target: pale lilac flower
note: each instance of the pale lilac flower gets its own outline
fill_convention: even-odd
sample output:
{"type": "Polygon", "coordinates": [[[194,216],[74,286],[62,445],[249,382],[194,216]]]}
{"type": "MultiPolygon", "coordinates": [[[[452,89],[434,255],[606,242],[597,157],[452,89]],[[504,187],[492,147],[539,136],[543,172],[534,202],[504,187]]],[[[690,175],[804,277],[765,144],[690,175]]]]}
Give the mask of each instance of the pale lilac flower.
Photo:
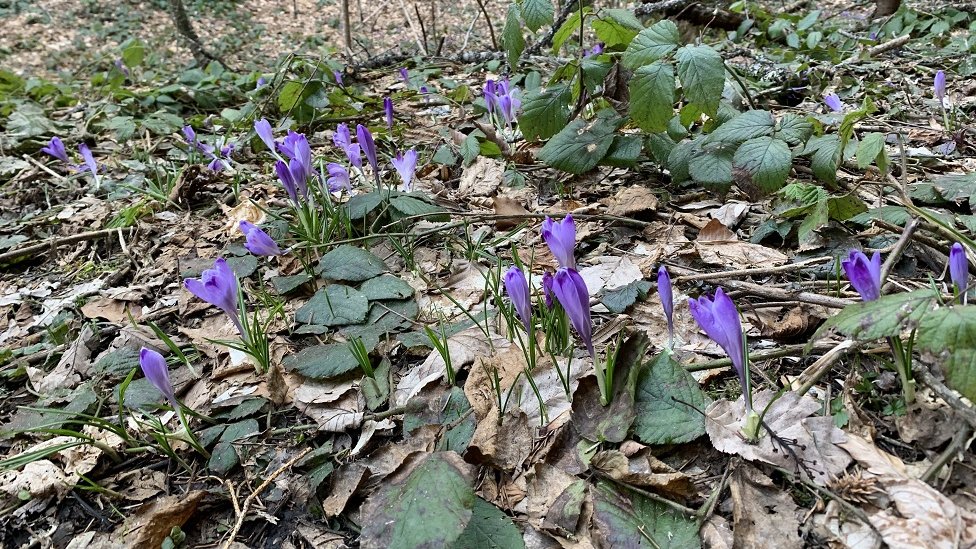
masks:
{"type": "Polygon", "coordinates": [[[191,125],[186,125],[182,128],[182,132],[187,143],[190,145],[195,147],[197,144],[197,137],[195,132],[191,125]]]}
{"type": "Polygon", "coordinates": [[[881,258],[879,253],[875,252],[870,260],[861,251],[851,250],[848,259],[842,262],[842,266],[851,284],[860,295],[863,301],[872,301],[878,299],[881,294],[881,258]]]}
{"type": "Polygon", "coordinates": [[[146,379],[150,382],[153,387],[163,395],[175,410],[179,409],[173,386],[170,379],[168,367],[165,359],[160,353],[142,346],[140,353],[140,365],[146,379]]]}
{"type": "Polygon", "coordinates": [[[373,170],[374,175],[378,180],[379,174],[375,143],[371,134],[367,127],[361,125],[357,125],[357,141],[365,154],[373,170]]]}
{"type": "Polygon", "coordinates": [[[528,283],[524,273],[521,269],[514,265],[504,274],[504,287],[516,311],[520,318],[527,333],[530,333],[531,317],[531,312],[530,293],[528,283]]]}
{"type": "Polygon", "coordinates": [[[394,123],[394,115],[392,99],[389,97],[385,97],[383,101],[384,107],[386,124],[391,131],[394,123]]]}
{"type": "Polygon", "coordinates": [[[945,97],[946,93],[946,76],[944,70],[938,70],[935,76],[934,83],[934,91],[936,98],[938,98],[940,102],[944,102],[945,97]]]}
{"type": "Polygon", "coordinates": [[[418,156],[415,150],[412,149],[405,152],[399,152],[391,162],[398,173],[403,183],[403,190],[409,193],[412,189],[412,182],[415,174],[418,156]]]}
{"type": "Polygon", "coordinates": [[[576,269],[575,257],[576,237],[575,224],[571,214],[565,217],[561,222],[554,222],[548,215],[543,222],[541,233],[543,238],[556,258],[562,268],[576,269]]]}
{"type": "Polygon", "coordinates": [[[125,66],[123,59],[119,58],[114,61],[114,65],[124,76],[128,77],[130,74],[129,70],[125,66]]]}
{"type": "Polygon", "coordinates": [[[256,82],[255,90],[259,89],[267,85],[267,80],[263,77],[259,77],[256,82]]]}
{"type": "Polygon", "coordinates": [[[350,163],[357,168],[362,168],[362,159],[359,144],[352,142],[350,131],[346,123],[340,123],[337,128],[333,136],[333,143],[345,153],[350,163]]]}
{"type": "Polygon", "coordinates": [[[270,236],[257,226],[243,219],[239,225],[240,230],[244,233],[246,239],[245,248],[253,254],[259,256],[275,256],[281,254],[281,250],[277,244],[270,236]]]}
{"type": "Polygon", "coordinates": [[[70,163],[64,144],[59,137],[53,137],[47,146],[41,149],[41,151],[49,155],[66,163],[70,163]]]}
{"type": "Polygon", "coordinates": [[[835,94],[831,93],[824,96],[824,102],[832,111],[837,112],[842,112],[844,108],[843,104],[839,97],[835,94]]]}
{"type": "Polygon", "coordinates": [[[589,50],[584,50],[584,57],[592,57],[597,56],[603,53],[604,48],[604,44],[602,42],[598,42],[589,50]]]}
{"type": "Polygon", "coordinates": [[[270,151],[278,158],[278,154],[272,128],[270,124],[266,119],[263,118],[254,124],[254,128],[258,136],[270,151]]]}
{"type": "Polygon", "coordinates": [[[333,73],[334,78],[336,83],[340,86],[344,86],[343,78],[343,74],[342,71],[338,70],[334,70],[333,73]]]}
{"type": "Polygon", "coordinates": [[[399,73],[402,81],[403,81],[405,85],[409,87],[409,74],[408,69],[404,67],[399,69],[399,73]]]}
{"type": "Polygon", "coordinates": [[[238,292],[239,284],[237,276],[223,258],[219,258],[215,261],[214,268],[204,271],[199,279],[186,279],[183,286],[197,297],[221,309],[233,322],[243,337],[246,337],[238,315],[238,292]]]}
{"type": "Polygon", "coordinates": [[[953,285],[960,296],[964,295],[968,287],[969,269],[969,264],[965,248],[957,242],[952,245],[949,255],[949,263],[948,268],[953,285]]]}
{"type": "Polygon", "coordinates": [[[329,192],[337,192],[341,190],[351,190],[350,175],[347,169],[343,166],[337,163],[328,163],[327,165],[328,175],[327,183],[329,192]]]}
{"type": "Polygon", "coordinates": [[[669,273],[664,265],[661,265],[658,271],[657,279],[658,281],[658,292],[667,321],[669,334],[669,346],[673,345],[674,337],[673,308],[674,309],[672,284],[669,273]]]}

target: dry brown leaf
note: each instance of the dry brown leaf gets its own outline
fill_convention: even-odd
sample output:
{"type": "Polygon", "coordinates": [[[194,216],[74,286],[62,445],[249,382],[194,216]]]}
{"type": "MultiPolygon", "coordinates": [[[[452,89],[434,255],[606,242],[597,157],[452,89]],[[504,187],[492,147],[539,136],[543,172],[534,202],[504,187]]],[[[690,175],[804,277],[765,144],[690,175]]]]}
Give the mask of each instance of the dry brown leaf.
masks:
{"type": "Polygon", "coordinates": [[[256,203],[249,199],[242,199],[235,207],[228,207],[220,204],[226,216],[226,221],[223,228],[227,235],[231,237],[243,237],[239,227],[241,221],[247,221],[258,226],[266,220],[266,213],[267,209],[265,200],[260,200],[256,203]]]}
{"type": "Polygon", "coordinates": [[[628,458],[623,452],[616,450],[608,450],[599,452],[592,457],[591,464],[592,468],[605,473],[611,477],[633,486],[643,487],[667,497],[687,500],[695,496],[696,492],[692,479],[686,475],[676,471],[656,458],[645,448],[628,458]]]}
{"type": "Polygon", "coordinates": [[[625,286],[635,281],[642,280],[644,276],[639,267],[632,262],[629,258],[621,256],[602,256],[592,259],[595,264],[580,269],[579,273],[585,282],[590,296],[593,296],[604,290],[610,290],[625,286]]]}
{"type": "MultiPolygon", "coordinates": [[[[493,198],[493,204],[495,214],[499,216],[518,216],[531,214],[528,210],[524,208],[520,202],[510,197],[500,195],[493,198]]],[[[500,230],[506,230],[515,227],[523,221],[514,217],[513,219],[498,219],[495,223],[496,228],[500,230]]]]}
{"type": "Polygon", "coordinates": [[[718,242],[725,243],[736,242],[739,240],[733,231],[732,231],[718,219],[711,219],[705,226],[700,229],[696,242],[700,243],[711,242],[718,242]]]}
{"type": "Polygon", "coordinates": [[[126,322],[130,313],[135,320],[142,318],[142,308],[128,301],[104,297],[100,297],[86,303],[81,309],[86,318],[92,319],[101,318],[105,319],[112,323],[119,324],[126,322]]]}
{"type": "Polygon", "coordinates": [[[478,156],[474,163],[465,168],[461,176],[458,188],[458,197],[463,198],[475,196],[492,196],[504,180],[505,165],[503,161],[483,156],[478,156]]]}
{"type": "Polygon", "coordinates": [[[134,516],[116,530],[115,536],[121,539],[126,547],[160,547],[174,526],[183,526],[195,513],[199,504],[207,493],[202,490],[197,490],[189,493],[159,498],[139,508],[134,516]]]}
{"type": "Polygon", "coordinates": [[[496,394],[492,387],[492,372],[497,371],[502,387],[511,387],[516,378],[526,367],[525,358],[520,348],[503,339],[504,347],[495,346],[497,351],[493,356],[486,353],[482,356],[477,357],[474,364],[471,368],[464,387],[464,392],[474,411],[476,418],[480,421],[489,415],[490,411],[496,408],[496,394]]]}
{"type": "Polygon", "coordinates": [[[778,487],[765,475],[754,467],[746,463],[740,463],[734,470],[730,479],[730,488],[733,505],[734,524],[733,529],[735,547],[774,547],[778,549],[803,548],[803,542],[798,533],[800,524],[797,515],[797,506],[790,495],[778,487]]]}
{"type": "Polygon", "coordinates": [[[712,514],[705,522],[702,526],[700,533],[702,540],[704,549],[733,549],[734,537],[727,520],[722,516],[712,514]]]}
{"type": "Polygon", "coordinates": [[[777,317],[770,322],[763,322],[760,328],[761,336],[781,340],[795,340],[812,333],[826,317],[822,307],[816,307],[803,304],[788,310],[785,315],[779,318],[779,311],[775,312],[777,317]]]}
{"type": "Polygon", "coordinates": [[[955,435],[962,420],[946,405],[938,402],[926,401],[920,393],[920,398],[908,408],[905,414],[894,418],[894,423],[898,430],[900,440],[907,443],[916,443],[924,449],[935,449],[941,446],[955,435]]]}
{"type": "Polygon", "coordinates": [[[608,213],[612,215],[623,216],[632,216],[633,214],[650,211],[656,211],[658,203],[656,195],[647,187],[640,185],[634,185],[620,190],[609,202],[608,207],[608,213]]]}
{"type": "Polygon", "coordinates": [[[322,503],[323,514],[327,517],[334,517],[341,514],[349,500],[370,474],[369,469],[363,464],[359,462],[353,462],[340,467],[332,476],[331,489],[329,495],[322,503]]]}
{"type": "Polygon", "coordinates": [[[858,520],[834,501],[829,501],[823,513],[818,513],[813,516],[814,531],[836,546],[852,549],[879,549],[882,543],[881,539],[870,526],[858,520]]]}
{"type": "Polygon", "coordinates": [[[496,468],[508,471],[513,471],[521,466],[532,450],[534,437],[534,427],[530,424],[528,416],[520,410],[508,409],[500,426],[494,413],[483,419],[477,426],[465,455],[467,461],[477,464],[489,464],[496,468]]]}
{"type": "Polygon", "coordinates": [[[710,212],[712,218],[717,220],[727,227],[733,228],[738,226],[748,214],[751,205],[749,203],[735,202],[729,202],[710,212]]]}
{"type": "Polygon", "coordinates": [[[703,262],[707,264],[739,269],[776,266],[787,262],[788,257],[777,250],[756,244],[745,242],[704,242],[698,241],[694,243],[695,248],[703,262]]]}
{"type": "Polygon", "coordinates": [[[363,420],[366,408],[365,398],[359,390],[353,389],[347,392],[340,398],[333,402],[326,404],[302,404],[296,401],[295,408],[314,420],[319,426],[320,430],[330,432],[343,432],[351,428],[359,427],[363,420]]]}
{"type": "MultiPolygon", "coordinates": [[[[706,410],[705,429],[714,447],[724,453],[737,454],[748,460],[759,461],[808,474],[813,482],[824,486],[844,472],[852,457],[837,445],[847,439],[845,433],[834,426],[832,417],[815,415],[822,406],[814,399],[791,391],[783,394],[767,411],[764,421],[780,439],[791,440],[788,451],[773,441],[766,429],[760,429],[760,440],[755,443],[748,443],[741,435],[742,420],[745,416],[744,401],[741,397],[736,401],[720,400],[713,402],[706,410]]],[[[753,396],[754,410],[763,410],[776,393],[764,389],[753,396]]]]}

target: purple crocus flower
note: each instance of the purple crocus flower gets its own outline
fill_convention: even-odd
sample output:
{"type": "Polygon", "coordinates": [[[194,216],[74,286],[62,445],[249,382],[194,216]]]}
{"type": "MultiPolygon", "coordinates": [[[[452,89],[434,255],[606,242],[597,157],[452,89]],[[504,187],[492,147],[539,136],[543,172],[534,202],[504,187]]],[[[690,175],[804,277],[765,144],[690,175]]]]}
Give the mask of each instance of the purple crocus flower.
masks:
{"type": "Polygon", "coordinates": [[[328,171],[327,185],[330,192],[338,192],[342,190],[351,190],[350,175],[347,169],[343,166],[337,163],[328,163],[326,167],[328,171]]]}
{"type": "Polygon", "coordinates": [[[520,318],[527,333],[530,333],[531,319],[531,310],[530,295],[528,283],[524,273],[521,269],[513,264],[505,274],[503,280],[506,292],[510,299],[520,318]]]}
{"type": "Polygon", "coordinates": [[[409,87],[409,73],[407,69],[408,68],[403,67],[399,69],[399,73],[402,81],[403,81],[405,85],[409,87]]]}
{"type": "Polygon", "coordinates": [[[417,152],[412,149],[405,152],[399,152],[391,161],[403,182],[403,192],[409,192],[412,190],[412,182],[415,174],[417,162],[417,152]]]}
{"type": "Polygon", "coordinates": [[[334,78],[338,86],[344,86],[343,78],[343,74],[342,71],[338,70],[334,70],[333,73],[334,78]]]}
{"type": "Polygon", "coordinates": [[[357,125],[357,141],[365,154],[374,172],[374,176],[378,179],[379,175],[378,165],[376,153],[375,143],[371,134],[367,127],[361,125],[357,125]]]}
{"type": "Polygon", "coordinates": [[[591,357],[595,361],[595,353],[592,341],[592,324],[588,292],[585,282],[576,270],[567,268],[559,268],[553,278],[552,291],[566,313],[572,325],[579,335],[591,357]]]}
{"type": "Polygon", "coordinates": [[[191,125],[186,125],[182,128],[182,132],[187,143],[192,146],[196,146],[197,142],[197,137],[195,132],[191,125]]]}
{"type": "Polygon", "coordinates": [[[551,309],[553,305],[552,295],[553,297],[553,275],[548,271],[544,271],[542,279],[542,286],[544,301],[547,308],[551,309]]]}
{"type": "Polygon", "coordinates": [[[42,148],[41,151],[49,155],[66,163],[70,162],[66,152],[65,146],[59,137],[53,137],[47,146],[42,148]]]}
{"type": "Polygon", "coordinates": [[[263,77],[259,77],[256,82],[255,90],[259,89],[264,86],[267,85],[267,80],[263,77]]]}
{"type": "Polygon", "coordinates": [[[968,283],[969,273],[968,269],[969,265],[967,255],[965,249],[959,242],[952,244],[949,255],[949,264],[948,268],[951,280],[958,294],[963,297],[963,302],[965,302],[965,293],[968,287],[968,283]]]}
{"type": "MultiPolygon", "coordinates": [[[[279,180],[292,201],[296,206],[300,205],[298,194],[301,187],[296,177],[296,173],[300,177],[303,170],[294,159],[291,162],[291,166],[283,161],[282,159],[275,162],[275,169],[279,180]],[[293,171],[292,166],[296,166],[299,168],[293,171]]],[[[305,181],[300,184],[305,186],[305,181]]],[[[302,193],[307,195],[307,184],[306,187],[306,193],[302,193]]]]}
{"type": "Polygon", "coordinates": [[[946,94],[946,76],[944,70],[939,70],[936,74],[934,80],[934,91],[936,98],[938,98],[940,102],[943,102],[946,94]]]}
{"type": "Polygon", "coordinates": [[[844,108],[843,104],[840,99],[836,94],[831,93],[824,96],[824,102],[832,111],[837,112],[842,112],[844,108]]]}
{"type": "Polygon", "coordinates": [[[348,125],[344,123],[340,123],[337,128],[333,136],[333,143],[345,153],[350,163],[357,168],[362,168],[362,162],[360,148],[359,144],[353,143],[348,125]]]}
{"type": "Polygon", "coordinates": [[[289,131],[287,137],[278,146],[279,150],[287,156],[291,161],[289,165],[295,177],[295,181],[299,188],[304,187],[306,180],[314,174],[312,163],[312,156],[310,146],[305,135],[300,133],[289,131]]]}
{"type": "Polygon", "coordinates": [[[79,150],[85,162],[85,166],[82,170],[86,169],[92,173],[97,178],[97,164],[87,144],[83,143],[79,145],[79,150]]]}
{"type": "Polygon", "coordinates": [[[204,270],[199,279],[186,279],[183,286],[197,297],[221,309],[233,322],[244,338],[245,334],[238,315],[238,293],[239,283],[236,275],[223,258],[218,258],[215,262],[213,269],[204,270]]]}
{"type": "Polygon", "coordinates": [[[174,389],[170,379],[168,367],[165,359],[160,353],[142,346],[140,353],[140,365],[145,377],[167,400],[175,410],[179,408],[175,395],[174,389]]]}
{"type": "Polygon", "coordinates": [[[259,256],[273,256],[280,255],[281,251],[278,245],[270,236],[257,226],[243,219],[239,225],[240,230],[244,233],[246,239],[245,248],[253,254],[259,256]]]}
{"type": "Polygon", "coordinates": [[[591,57],[596,56],[602,54],[604,49],[604,45],[602,42],[598,42],[588,51],[584,50],[584,57],[591,57]]]}
{"type": "Polygon", "coordinates": [[[561,222],[554,222],[548,215],[542,223],[542,236],[562,268],[575,269],[576,265],[574,255],[576,243],[576,236],[575,225],[571,214],[565,217],[561,222]]]}
{"type": "Polygon", "coordinates": [[[702,296],[697,300],[689,298],[689,307],[693,317],[705,333],[723,349],[729,357],[738,375],[743,391],[747,412],[752,412],[752,406],[745,355],[745,339],[738,311],[734,303],[724,292],[722,288],[718,288],[715,293],[714,298],[710,300],[707,296],[702,296]]]}
{"type": "Polygon", "coordinates": [[[657,276],[658,284],[658,292],[667,320],[669,335],[669,347],[673,345],[674,337],[673,311],[674,307],[673,298],[673,291],[671,279],[665,265],[660,265],[657,276]]]}
{"type": "Polygon", "coordinates": [[[392,130],[394,122],[394,115],[392,99],[389,97],[385,97],[383,101],[386,121],[388,128],[392,130]]]}
{"type": "Polygon", "coordinates": [[[860,295],[863,301],[872,301],[878,299],[881,294],[881,258],[879,253],[875,252],[870,260],[861,251],[851,250],[848,259],[842,262],[842,266],[851,284],[860,295]]]}
{"type": "Polygon", "coordinates": [[[489,116],[495,111],[497,104],[497,100],[496,85],[494,81],[490,79],[487,79],[483,91],[484,98],[489,116]]]}
{"type": "Polygon", "coordinates": [[[266,119],[263,118],[254,124],[254,128],[258,136],[271,152],[276,156],[278,156],[272,128],[270,124],[266,119]]]}
{"type": "Polygon", "coordinates": [[[125,65],[123,59],[119,58],[114,61],[114,65],[123,75],[127,77],[130,75],[130,71],[128,69],[125,65]]]}

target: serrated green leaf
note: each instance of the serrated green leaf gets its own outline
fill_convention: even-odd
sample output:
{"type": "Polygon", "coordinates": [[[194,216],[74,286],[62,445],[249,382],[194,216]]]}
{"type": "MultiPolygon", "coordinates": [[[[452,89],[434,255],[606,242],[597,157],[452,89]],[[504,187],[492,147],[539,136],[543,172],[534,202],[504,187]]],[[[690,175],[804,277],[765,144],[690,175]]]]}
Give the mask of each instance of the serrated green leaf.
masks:
{"type": "Polygon", "coordinates": [[[592,24],[595,33],[600,41],[609,47],[621,45],[628,45],[644,27],[640,20],[635,16],[631,10],[615,8],[617,9],[602,9],[598,14],[598,19],[594,20],[592,24]]]}
{"type": "Polygon", "coordinates": [[[863,225],[870,225],[874,219],[879,219],[898,226],[903,226],[913,217],[904,207],[900,206],[887,205],[884,206],[872,208],[851,218],[850,221],[863,225]]]}
{"type": "Polygon", "coordinates": [[[775,122],[773,116],[769,111],[761,110],[751,110],[742,113],[724,123],[706,137],[704,143],[720,142],[725,143],[742,143],[751,139],[772,135],[775,122]]]}
{"type": "Polygon", "coordinates": [[[677,51],[678,73],[684,95],[690,102],[695,104],[706,114],[710,116],[716,116],[725,81],[725,70],[722,58],[717,51],[708,46],[702,45],[685,45],[677,51]]]}
{"type": "Polygon", "coordinates": [[[836,173],[841,161],[840,138],[835,134],[831,134],[813,138],[807,143],[807,149],[815,151],[811,157],[811,167],[815,175],[819,180],[831,183],[836,183],[836,173]]]}
{"type": "Polygon", "coordinates": [[[352,221],[356,221],[364,219],[368,214],[376,210],[383,202],[383,195],[379,192],[370,192],[368,193],[358,194],[350,198],[345,207],[348,218],[352,221]]]}
{"type": "Polygon", "coordinates": [[[966,174],[950,174],[937,177],[931,181],[933,186],[945,200],[958,203],[966,201],[971,205],[975,202],[972,197],[976,192],[976,173],[968,173],[966,174]]]}
{"type": "Polygon", "coordinates": [[[641,151],[642,145],[641,138],[636,135],[615,135],[610,148],[605,156],[600,162],[601,165],[607,165],[617,167],[631,167],[635,165],[641,151]]]}
{"type": "Polygon", "coordinates": [[[666,132],[649,134],[646,138],[646,143],[645,147],[649,151],[651,156],[662,166],[667,166],[668,159],[676,144],[669,136],[666,132]]]}
{"type": "Polygon", "coordinates": [[[674,146],[668,156],[667,163],[667,167],[671,174],[672,180],[677,183],[683,182],[691,178],[689,166],[690,162],[694,155],[698,144],[693,140],[687,140],[678,143],[674,146]]]}
{"type": "Polygon", "coordinates": [[[516,68],[520,57],[525,47],[525,42],[522,32],[518,6],[513,2],[509,7],[506,21],[502,35],[502,44],[507,53],[507,58],[512,71],[516,68]]]}
{"type": "Polygon", "coordinates": [[[920,322],[916,336],[916,345],[921,350],[930,352],[938,356],[947,385],[972,401],[976,400],[976,307],[956,306],[938,308],[924,316],[920,322]]]}
{"type": "MultiPolygon", "coordinates": [[[[553,36],[552,54],[557,54],[564,43],[578,31],[580,27],[580,21],[583,16],[580,11],[575,11],[563,24],[553,36]]],[[[582,14],[589,14],[593,12],[592,8],[588,6],[584,6],[582,14]]]]}
{"type": "Polygon", "coordinates": [[[454,545],[454,549],[525,549],[525,543],[520,532],[509,517],[495,506],[478,496],[475,500],[471,519],[461,536],[454,545]]]}
{"type": "Polygon", "coordinates": [[[622,61],[625,66],[632,69],[651,63],[669,54],[677,48],[681,41],[679,30],[671,20],[664,19],[639,32],[623,54],[622,61]]]}
{"type": "Polygon", "coordinates": [[[522,112],[518,119],[520,129],[527,140],[544,140],[550,138],[565,126],[570,113],[569,106],[572,96],[569,86],[562,84],[557,84],[542,91],[530,92],[523,103],[522,112]]]}
{"type": "Polygon", "coordinates": [[[473,135],[468,135],[462,143],[460,150],[463,160],[464,167],[470,166],[478,156],[480,152],[480,145],[478,139],[473,135]]]}
{"type": "Polygon", "coordinates": [[[595,167],[606,154],[612,143],[612,136],[615,131],[619,119],[612,110],[605,110],[592,120],[588,122],[582,119],[575,119],[551,139],[538,153],[538,158],[550,166],[570,173],[581,174],[595,167]]]}
{"type": "Polygon", "coordinates": [[[792,155],[788,144],[783,141],[767,136],[750,139],[741,144],[733,156],[733,166],[744,169],[752,175],[752,183],[766,193],[774,192],[780,189],[785,183],[792,164],[792,155]]]}
{"type": "Polygon", "coordinates": [[[785,141],[792,146],[796,146],[807,141],[810,137],[813,131],[813,126],[808,117],[795,114],[785,114],[779,121],[774,136],[785,141]]]}
{"type": "Polygon", "coordinates": [[[311,324],[325,326],[339,326],[360,323],[365,320],[369,307],[368,300],[364,294],[348,286],[333,284],[318,290],[295,314],[296,321],[303,324],[311,324]]]}
{"type": "Polygon", "coordinates": [[[664,504],[601,480],[595,487],[591,487],[594,503],[594,512],[593,521],[597,531],[594,536],[597,546],[604,547],[635,549],[649,547],[664,549],[699,549],[701,545],[697,525],[693,517],[686,517],[664,504]]]}
{"type": "Polygon", "coordinates": [[[884,149],[885,139],[885,134],[877,132],[866,134],[857,145],[856,158],[858,169],[865,169],[880,156],[884,149]]]}
{"type": "Polygon", "coordinates": [[[329,252],[320,260],[317,272],[324,278],[329,280],[359,282],[364,281],[384,273],[389,270],[383,260],[366,250],[348,244],[344,244],[329,252]]]}
{"type": "Polygon", "coordinates": [[[798,241],[802,246],[814,243],[817,238],[816,231],[825,226],[829,223],[829,209],[827,200],[821,200],[806,210],[806,215],[797,228],[798,241]]]}
{"type": "Polygon", "coordinates": [[[635,71],[630,83],[630,116],[645,131],[651,133],[664,131],[674,115],[675,76],[673,66],[668,62],[660,60],[639,68],[635,71]]]}
{"type": "Polygon", "coordinates": [[[521,0],[521,13],[527,27],[534,33],[544,25],[552,25],[554,13],[554,8],[550,0],[521,0]]]}
{"type": "Polygon", "coordinates": [[[363,549],[411,549],[421,547],[450,547],[460,538],[471,518],[476,497],[469,478],[454,464],[463,462],[454,452],[437,452],[427,456],[407,475],[384,482],[379,489],[370,496],[363,506],[363,514],[371,519],[364,522],[361,534],[361,541],[363,549]]]}
{"type": "Polygon", "coordinates": [[[690,175],[695,181],[707,186],[719,188],[726,188],[731,184],[732,178],[733,152],[727,148],[721,147],[712,150],[702,151],[692,156],[688,165],[690,175]]]}
{"type": "Polygon", "coordinates": [[[895,336],[906,330],[914,327],[936,301],[938,294],[931,289],[927,288],[910,292],[885,295],[876,300],[868,302],[860,302],[849,305],[825,322],[811,340],[817,340],[821,335],[833,330],[860,341],[866,341],[895,336]]]}
{"type": "Polygon", "coordinates": [[[664,352],[657,356],[642,373],[638,381],[635,406],[637,414],[633,430],[638,439],[647,444],[655,445],[678,444],[689,442],[704,434],[704,418],[699,411],[705,409],[710,402],[700,388],[698,382],[675,360],[670,352],[664,352]]]}
{"type": "Polygon", "coordinates": [[[831,197],[828,199],[829,217],[834,220],[841,221],[845,221],[859,214],[868,210],[867,205],[853,193],[831,197]]]}

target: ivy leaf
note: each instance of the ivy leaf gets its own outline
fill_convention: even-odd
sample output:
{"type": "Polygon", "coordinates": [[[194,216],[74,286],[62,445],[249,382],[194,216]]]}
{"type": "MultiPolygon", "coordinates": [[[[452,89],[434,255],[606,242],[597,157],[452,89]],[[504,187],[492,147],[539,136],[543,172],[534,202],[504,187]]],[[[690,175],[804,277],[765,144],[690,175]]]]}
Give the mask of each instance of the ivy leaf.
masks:
{"type": "Polygon", "coordinates": [[[654,24],[638,33],[624,53],[622,59],[624,66],[634,69],[653,62],[667,55],[676,49],[681,41],[679,31],[676,25],[670,20],[665,19],[654,24]]]}
{"type": "Polygon", "coordinates": [[[550,0],[522,0],[521,5],[521,14],[526,25],[533,33],[543,26],[553,24],[554,8],[550,0]]]}
{"type": "Polygon", "coordinates": [[[597,117],[588,122],[582,119],[574,120],[549,140],[538,153],[538,158],[550,166],[574,174],[581,174],[592,169],[604,158],[613,141],[612,137],[620,118],[610,109],[599,112],[597,117]]]}
{"type": "Polygon", "coordinates": [[[662,60],[637,68],[630,82],[630,116],[645,131],[650,133],[663,132],[667,127],[668,123],[674,115],[675,78],[674,69],[670,63],[662,60]]]}
{"type": "Polygon", "coordinates": [[[941,307],[923,317],[918,328],[916,344],[920,350],[931,352],[939,357],[945,376],[946,384],[972,401],[976,399],[976,308],[963,306],[941,307]]]}
{"type": "Polygon", "coordinates": [[[791,151],[787,143],[781,140],[766,136],[750,139],[739,146],[733,157],[733,166],[746,170],[752,177],[752,183],[766,193],[774,192],[780,189],[785,183],[792,164],[792,156],[791,151]]]}
{"type": "Polygon", "coordinates": [[[519,117],[518,121],[524,137],[528,140],[544,140],[550,138],[566,125],[566,121],[570,114],[569,105],[571,98],[570,86],[559,84],[550,87],[543,91],[534,91],[529,93],[523,104],[522,113],[519,117]]]}
{"type": "Polygon", "coordinates": [[[775,122],[773,116],[769,111],[761,110],[751,110],[740,114],[723,124],[705,138],[704,143],[720,142],[725,143],[742,143],[751,139],[772,135],[775,122]]]}
{"type": "Polygon", "coordinates": [[[717,113],[725,81],[725,70],[722,58],[713,48],[703,45],[696,46],[686,45],[678,50],[676,55],[678,63],[678,74],[685,97],[700,108],[705,114],[714,117],[717,113]]]}
{"type": "Polygon", "coordinates": [[[525,41],[522,32],[518,6],[513,2],[509,7],[506,21],[502,35],[502,43],[503,47],[506,51],[510,67],[514,70],[518,63],[520,57],[525,48],[525,41]]]}

